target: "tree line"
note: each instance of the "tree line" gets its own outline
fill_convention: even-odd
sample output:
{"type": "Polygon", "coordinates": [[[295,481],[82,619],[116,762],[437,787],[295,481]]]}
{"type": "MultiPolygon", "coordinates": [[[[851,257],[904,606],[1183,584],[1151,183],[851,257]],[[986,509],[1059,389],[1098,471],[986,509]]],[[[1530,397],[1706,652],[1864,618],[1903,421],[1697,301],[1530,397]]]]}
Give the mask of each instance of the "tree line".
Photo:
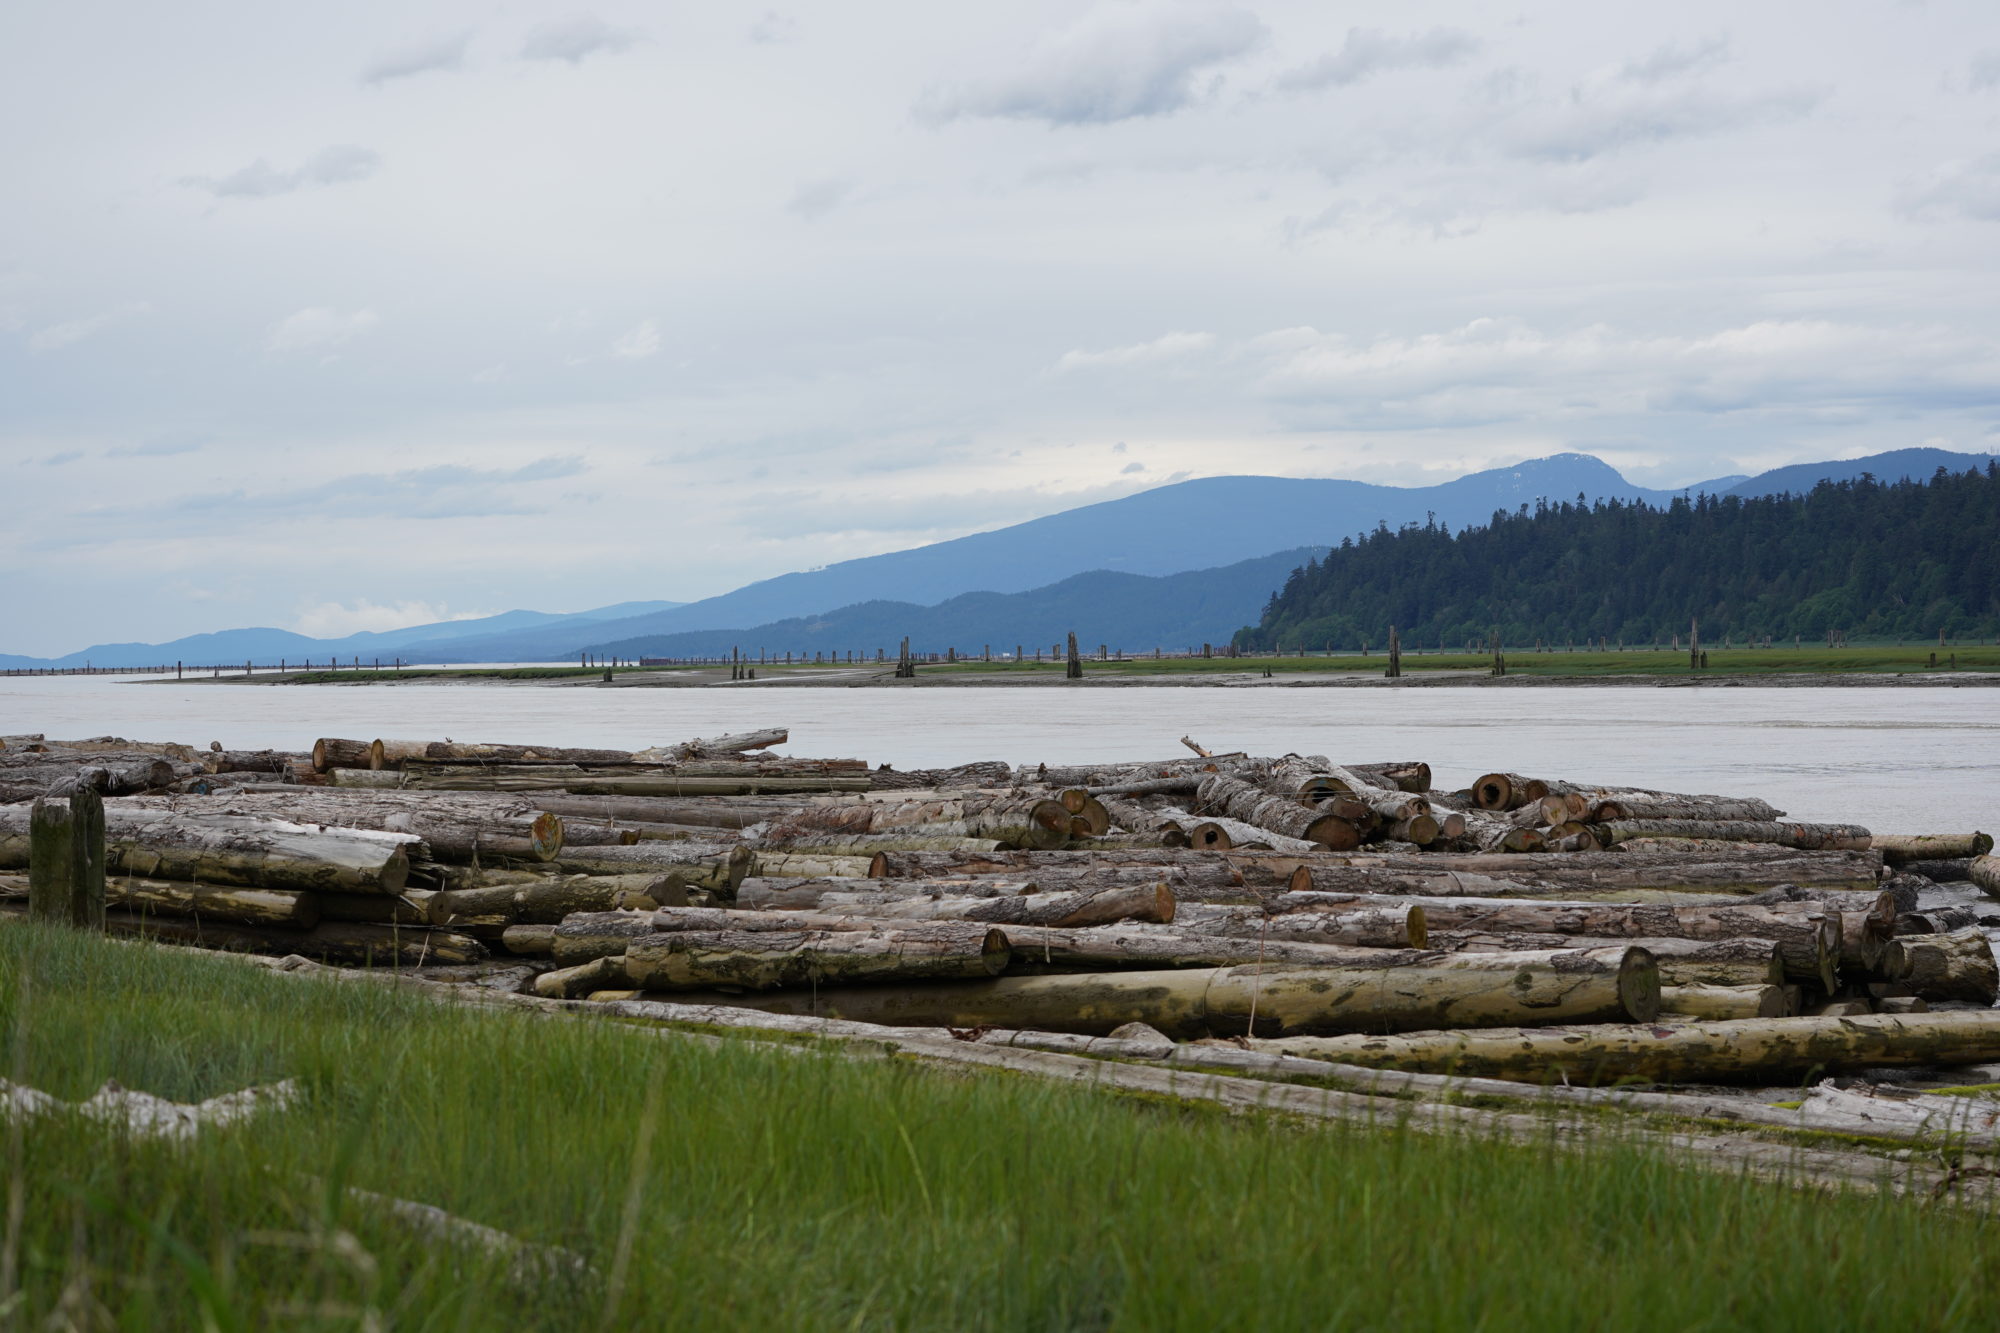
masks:
{"type": "Polygon", "coordinates": [[[1803,639],[1888,640],[1984,638],[2000,633],[2000,463],[1886,485],[1869,475],[1847,482],[1823,482],[1805,494],[1677,498],[1664,508],[1636,501],[1544,502],[1494,514],[1488,525],[1455,532],[1435,522],[1374,530],[1298,567],[1269,601],[1259,624],[1236,634],[1239,648],[1324,650],[1383,644],[1393,624],[1407,645],[1461,647],[1498,629],[1506,643],[1665,643],[1698,618],[1704,643],[1803,639]]]}

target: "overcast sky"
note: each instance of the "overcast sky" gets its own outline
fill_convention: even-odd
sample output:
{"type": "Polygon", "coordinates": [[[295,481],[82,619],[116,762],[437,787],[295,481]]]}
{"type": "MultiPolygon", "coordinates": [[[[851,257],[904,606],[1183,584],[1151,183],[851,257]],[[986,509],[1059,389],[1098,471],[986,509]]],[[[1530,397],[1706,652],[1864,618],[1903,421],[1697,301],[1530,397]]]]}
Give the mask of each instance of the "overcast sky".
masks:
{"type": "Polygon", "coordinates": [[[1558,450],[1591,451],[1649,485],[1918,444],[1993,449],[2000,384],[2000,6],[1980,3],[1532,4],[1503,19],[1492,4],[1118,3],[691,5],[128,3],[25,0],[0,10],[0,448],[10,481],[0,528],[0,651],[46,653],[255,623],[326,635],[525,606],[569,611],[629,598],[697,599],[775,573],[951,537],[1190,476],[1264,472],[1418,484],[1558,450]]]}

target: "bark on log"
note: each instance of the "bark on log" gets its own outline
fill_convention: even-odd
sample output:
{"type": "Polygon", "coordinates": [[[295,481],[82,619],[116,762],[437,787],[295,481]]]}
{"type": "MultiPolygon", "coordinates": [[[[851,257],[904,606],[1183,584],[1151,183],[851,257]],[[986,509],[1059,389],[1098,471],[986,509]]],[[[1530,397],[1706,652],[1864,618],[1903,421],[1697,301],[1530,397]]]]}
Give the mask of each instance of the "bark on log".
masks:
{"type": "Polygon", "coordinates": [[[1209,904],[1180,904],[1175,922],[1193,933],[1240,939],[1281,939],[1315,943],[1381,948],[1425,948],[1430,924],[1424,907],[1399,903],[1378,906],[1359,899],[1354,907],[1332,912],[1300,912],[1270,916],[1260,907],[1238,907],[1209,904]]]}
{"type": "Polygon", "coordinates": [[[1170,808],[1159,812],[1180,825],[1190,848],[1197,850],[1265,849],[1296,854],[1309,854],[1322,850],[1322,844],[1284,836],[1226,816],[1199,817],[1179,808],[1170,808]]]}
{"type": "Polygon", "coordinates": [[[495,856],[538,861],[553,861],[566,843],[563,819],[516,797],[345,791],[321,788],[284,793],[230,793],[204,797],[143,797],[121,800],[112,808],[194,815],[225,814],[277,819],[297,824],[409,834],[423,840],[434,858],[456,861],[495,856]]]}
{"type": "Polygon", "coordinates": [[[698,758],[731,756],[787,743],[790,736],[787,728],[764,728],[740,733],[731,733],[708,738],[698,738],[637,753],[650,757],[656,756],[669,762],[698,758]]]}
{"type": "Polygon", "coordinates": [[[671,798],[626,796],[579,796],[564,792],[539,791],[522,794],[521,799],[532,802],[537,807],[564,816],[574,816],[614,824],[668,824],[735,829],[784,818],[805,807],[814,798],[804,795],[788,798],[732,797],[671,798]]]}
{"type": "Polygon", "coordinates": [[[1548,794],[1548,783],[1511,773],[1496,772],[1481,775],[1472,786],[1473,799],[1477,809],[1491,811],[1510,811],[1548,794]]]}
{"type": "Polygon", "coordinates": [[[335,768],[358,769],[370,769],[371,743],[358,740],[321,737],[315,740],[311,752],[313,771],[324,774],[335,768]]]}
{"type": "Polygon", "coordinates": [[[1790,1017],[1796,1012],[1790,988],[1779,985],[1745,986],[1667,986],[1662,989],[1661,1014],[1694,1018],[1706,1021],[1790,1017]]]}
{"type": "Polygon", "coordinates": [[[653,934],[651,913],[640,911],[608,911],[572,914],[555,927],[551,950],[557,965],[567,967],[586,963],[602,957],[624,954],[632,941],[653,934]]]}
{"type": "Polygon", "coordinates": [[[292,763],[303,756],[289,752],[264,751],[212,751],[200,757],[199,762],[203,770],[209,774],[242,773],[282,774],[289,771],[292,763]]]}
{"type": "Polygon", "coordinates": [[[322,920],[417,926],[432,926],[428,905],[434,891],[405,888],[394,895],[315,892],[312,896],[322,920]]]}
{"type": "Polygon", "coordinates": [[[556,927],[552,925],[522,925],[508,927],[502,932],[501,941],[505,949],[510,953],[522,956],[546,956],[553,955],[556,927]]]}
{"type": "Polygon", "coordinates": [[[1967,867],[1968,877],[1988,897],[2000,898],[2000,857],[1986,855],[1971,859],[1967,867]]]}
{"type": "Polygon", "coordinates": [[[1217,773],[1203,781],[1196,794],[1200,805],[1280,835],[1316,843],[1334,850],[1348,850],[1361,844],[1361,830],[1350,820],[1276,796],[1248,782],[1217,773]]]}
{"type": "Polygon", "coordinates": [[[1155,850],[1149,851],[1077,852],[996,851],[988,853],[883,852],[871,858],[866,874],[873,878],[920,879],[954,876],[1000,875],[1033,877],[1035,873],[1050,870],[1087,870],[1101,867],[1142,868],[1164,872],[1172,866],[1231,864],[1218,856],[1155,850]]]}
{"type": "Polygon", "coordinates": [[[1091,972],[1123,969],[1212,968],[1259,964],[1376,969],[1401,963],[1420,965],[1430,957],[1421,950],[1358,947],[1296,939],[1219,936],[1172,926],[1122,924],[1078,929],[1001,925],[1015,954],[1008,975],[1038,975],[1061,972],[1091,972]]]}
{"type": "Polygon", "coordinates": [[[1992,853],[1994,844],[1992,836],[1981,832],[1962,834],[1906,835],[1875,835],[1872,846],[1883,853],[1886,864],[1900,867],[1914,861],[1971,859],[1992,853]]]}
{"type": "Polygon", "coordinates": [[[821,897],[821,910],[870,914],[885,920],[958,920],[991,923],[1077,928],[1131,921],[1166,923],[1175,919],[1176,899],[1164,883],[1116,886],[1094,892],[1038,893],[989,897],[927,897],[863,904],[852,900],[878,897],[874,894],[829,893],[821,897]]]}
{"type": "Polygon", "coordinates": [[[449,927],[461,922],[480,924],[557,924],[572,913],[626,910],[652,910],[660,905],[673,877],[650,875],[565,876],[537,885],[505,886],[439,892],[431,896],[427,905],[432,924],[449,927]]]}
{"type": "Polygon", "coordinates": [[[316,897],[310,892],[220,886],[128,877],[108,879],[105,898],[110,907],[142,915],[150,914],[307,929],[318,923],[321,913],[316,897]]]}
{"type": "MultiPolygon", "coordinates": [[[[978,854],[1017,845],[998,836],[972,837],[975,826],[982,831],[1017,833],[1019,829],[1001,830],[962,822],[914,827],[877,834],[852,835],[838,834],[818,834],[759,840],[760,847],[818,856],[870,857],[882,851],[955,852],[978,854]]],[[[1034,834],[1055,848],[1068,840],[1067,830],[1041,829],[1034,834]]]]}
{"type": "Polygon", "coordinates": [[[1418,761],[1347,765],[1349,771],[1377,785],[1418,794],[1430,793],[1432,786],[1432,770],[1428,764],[1418,761]]]}
{"type": "MultiPolygon", "coordinates": [[[[1751,939],[1703,941],[1674,938],[1606,938],[1544,934],[1488,934],[1476,932],[1434,931],[1430,936],[1431,947],[1458,952],[1517,952],[1571,948],[1600,948],[1626,945],[1645,949],[1655,957],[1664,985],[1749,985],[1782,984],[1792,975],[1783,950],[1773,941],[1751,939]]],[[[1823,965],[1802,970],[1798,979],[1822,986],[1832,979],[1833,956],[1830,951],[1823,965]]]]}
{"type": "Polygon", "coordinates": [[[379,770],[424,763],[449,764],[517,765],[536,764],[605,764],[628,765],[635,761],[630,751],[608,749],[477,743],[388,741],[378,739],[370,743],[366,764],[359,766],[379,770]],[[421,753],[413,753],[421,745],[421,753]]]}
{"type": "Polygon", "coordinates": [[[555,789],[580,795],[673,797],[843,791],[866,792],[872,784],[867,774],[841,770],[818,774],[772,774],[758,771],[735,774],[689,773],[638,766],[627,769],[590,769],[564,765],[431,766],[412,763],[402,773],[402,787],[411,790],[537,791],[555,789]]]}
{"type": "Polygon", "coordinates": [[[1868,851],[1872,834],[1860,825],[1771,822],[1766,823],[1660,819],[1621,819],[1593,825],[1599,843],[1609,848],[1633,839],[1679,838],[1770,844],[1801,850],[1828,851],[1841,850],[1868,851]]]}
{"type": "Polygon", "coordinates": [[[1004,933],[981,924],[942,921],[917,923],[870,932],[658,932],[630,941],[625,952],[625,970],[636,986],[655,991],[691,990],[719,986],[759,991],[806,985],[862,985],[882,982],[995,976],[1004,969],[1011,953],[1004,933]]]}
{"type": "Polygon", "coordinates": [[[1964,1000],[1992,1007],[2000,997],[2000,974],[1990,942],[1982,929],[1968,928],[1941,935],[1897,938],[1887,944],[1882,966],[1884,976],[1908,986],[1915,995],[1926,1000],[1964,1000]]]}
{"type": "Polygon", "coordinates": [[[1255,1049],[1378,1068],[1540,1082],[1599,1084],[1620,1080],[1783,1083],[1817,1070],[1827,1074],[1876,1067],[1972,1064],[2000,1060],[2000,1012],[1966,1011],[1911,1015],[1876,1015],[1840,1019],[1778,1018],[1667,1026],[1635,1025],[1419,1033],[1399,1035],[1283,1039],[1255,1043],[1255,1049]]]}
{"type": "Polygon", "coordinates": [[[1903,863],[1897,867],[1898,874],[1915,876],[1937,883],[1971,882],[1972,857],[1963,859],[1919,860],[1903,863]]]}
{"type": "MultiPolygon", "coordinates": [[[[403,888],[410,871],[409,853],[422,845],[412,836],[357,830],[331,830],[272,820],[226,815],[178,815],[161,812],[106,809],[106,871],[116,875],[270,888],[392,893],[403,888]]],[[[27,806],[0,807],[0,868],[28,865],[27,806]]]]}
{"type": "Polygon", "coordinates": [[[735,996],[717,992],[678,997],[685,1001],[903,1025],[1004,1026],[1101,1034],[1135,1021],[1174,1036],[1235,1036],[1251,1030],[1264,1033],[1400,1030],[1428,1025],[1621,1020],[1628,1014],[1657,1015],[1658,976],[1643,949],[1614,949],[1530,955],[1423,955],[1426,962],[1377,968],[1267,966],[1057,975],[895,987],[849,987],[735,996]]]}
{"type": "Polygon", "coordinates": [[[732,894],[751,864],[751,852],[743,846],[685,841],[645,841],[631,846],[571,849],[564,852],[560,865],[565,871],[600,875],[659,874],[678,873],[686,884],[732,894]]]}
{"type": "Polygon", "coordinates": [[[607,956],[574,966],[544,973],[534,979],[535,994],[549,998],[575,998],[602,990],[631,988],[633,984],[622,956],[607,956]]]}
{"type": "MultiPolygon", "coordinates": [[[[751,873],[766,877],[793,878],[848,877],[863,878],[868,876],[874,858],[813,853],[790,853],[759,850],[752,855],[751,873]]],[[[935,855],[931,853],[916,853],[912,855],[935,855]]],[[[943,853],[938,855],[950,856],[958,854],[943,853]]]]}
{"type": "MultiPolygon", "coordinates": [[[[1870,863],[1823,856],[1782,861],[1654,862],[1628,866],[1602,861],[1572,865],[1590,853],[1511,857],[1508,871],[1413,870],[1400,867],[1301,866],[1288,877],[1292,893],[1312,892],[1344,898],[1357,893],[1386,892],[1446,896],[1497,897],[1576,896],[1655,891],[1749,894],[1788,884],[1859,889],[1874,889],[1878,874],[1870,863]]],[[[1311,900],[1295,899],[1302,906],[1311,900]]]]}

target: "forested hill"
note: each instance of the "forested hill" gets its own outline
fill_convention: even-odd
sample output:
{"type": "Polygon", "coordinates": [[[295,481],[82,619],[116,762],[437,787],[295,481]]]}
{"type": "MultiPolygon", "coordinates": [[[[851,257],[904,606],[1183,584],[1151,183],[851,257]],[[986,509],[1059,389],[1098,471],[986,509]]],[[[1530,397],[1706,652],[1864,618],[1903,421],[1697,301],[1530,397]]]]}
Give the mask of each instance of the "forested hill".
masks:
{"type": "Polygon", "coordinates": [[[1823,483],[1804,495],[1677,499],[1665,508],[1616,500],[1556,504],[1495,514],[1490,525],[1455,534],[1437,524],[1378,530],[1296,570],[1268,604],[1261,623],[1237,636],[1240,646],[1322,648],[1384,643],[1393,624],[1407,643],[1465,643],[1498,627],[1508,643],[1584,641],[1663,642],[1699,617],[1704,642],[1801,635],[1810,643],[1837,629],[1853,640],[1991,636],[2000,633],[2000,463],[1979,471],[1939,472],[1929,481],[1823,483]]]}

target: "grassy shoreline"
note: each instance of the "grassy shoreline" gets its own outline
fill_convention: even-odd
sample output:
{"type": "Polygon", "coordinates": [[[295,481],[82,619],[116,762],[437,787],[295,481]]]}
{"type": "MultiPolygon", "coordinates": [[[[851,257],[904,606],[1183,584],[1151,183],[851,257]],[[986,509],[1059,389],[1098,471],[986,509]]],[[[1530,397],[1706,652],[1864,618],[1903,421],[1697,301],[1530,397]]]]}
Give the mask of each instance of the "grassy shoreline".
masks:
{"type": "Polygon", "coordinates": [[[86,1097],[106,1078],[186,1102],[289,1076],[305,1085],[303,1104],[174,1148],[133,1142],[75,1117],[33,1121],[8,1145],[5,1175],[24,1187],[24,1229],[13,1248],[28,1322],[87,1300],[117,1327],[352,1328],[371,1311],[387,1326],[433,1328],[799,1328],[1782,1327],[1991,1326],[2000,1313],[1991,1219],[1892,1196],[1807,1191],[1684,1169],[1613,1141],[1587,1155],[1466,1138],[1243,1117],[1004,1075],[952,1076],[893,1058],[860,1062],[814,1049],[666,1040],[619,1026],[442,1007],[388,987],[280,977],[230,961],[28,926],[0,927],[0,1070],[68,1100],[86,1097]],[[348,1185],[419,1201],[587,1259],[596,1278],[511,1284],[499,1267],[401,1229],[345,1192],[348,1185]]]}

